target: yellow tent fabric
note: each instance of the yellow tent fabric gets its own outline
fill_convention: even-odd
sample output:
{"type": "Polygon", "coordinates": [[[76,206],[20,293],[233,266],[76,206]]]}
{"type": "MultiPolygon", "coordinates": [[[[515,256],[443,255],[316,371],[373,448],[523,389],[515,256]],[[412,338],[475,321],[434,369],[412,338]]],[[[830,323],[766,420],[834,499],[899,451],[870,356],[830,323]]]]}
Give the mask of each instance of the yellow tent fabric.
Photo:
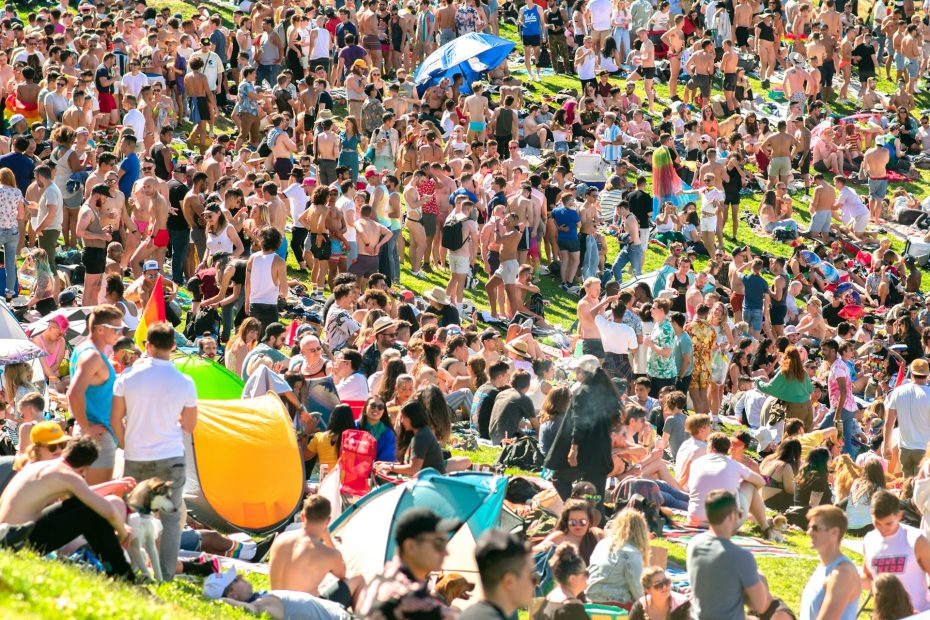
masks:
{"type": "Polygon", "coordinates": [[[188,487],[199,482],[201,498],[212,512],[234,529],[256,533],[276,528],[293,515],[299,505],[304,489],[304,468],[293,424],[281,400],[273,392],[264,396],[243,400],[198,400],[198,421],[193,434],[193,455],[196,471],[188,470],[188,476],[197,476],[197,481],[188,480],[188,487]]]}

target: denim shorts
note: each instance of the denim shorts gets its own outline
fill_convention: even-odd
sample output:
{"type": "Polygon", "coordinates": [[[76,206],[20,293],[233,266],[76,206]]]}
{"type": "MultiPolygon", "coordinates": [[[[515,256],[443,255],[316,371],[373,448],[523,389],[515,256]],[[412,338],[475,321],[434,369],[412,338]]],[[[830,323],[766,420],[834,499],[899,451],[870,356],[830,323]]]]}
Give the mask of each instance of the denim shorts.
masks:
{"type": "Polygon", "coordinates": [[[764,315],[763,310],[759,309],[748,309],[744,307],[743,310],[743,318],[749,325],[751,329],[756,332],[761,331],[764,315]]]}

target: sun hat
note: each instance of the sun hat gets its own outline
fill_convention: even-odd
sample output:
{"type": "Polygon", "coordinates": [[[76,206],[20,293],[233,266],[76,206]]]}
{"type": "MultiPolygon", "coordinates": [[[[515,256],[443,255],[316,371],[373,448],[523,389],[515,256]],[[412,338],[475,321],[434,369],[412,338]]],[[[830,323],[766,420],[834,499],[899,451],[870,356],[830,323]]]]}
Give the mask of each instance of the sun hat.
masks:
{"type": "Polygon", "coordinates": [[[203,588],[204,596],[211,600],[215,600],[222,598],[227,589],[237,577],[237,572],[236,568],[232,567],[224,572],[215,573],[208,576],[204,581],[203,588]]]}
{"type": "Polygon", "coordinates": [[[396,325],[396,321],[389,317],[385,316],[377,319],[374,324],[372,328],[374,334],[378,334],[382,332],[391,327],[396,325]]]}
{"type": "Polygon", "coordinates": [[[437,304],[445,306],[450,303],[445,291],[442,287],[434,287],[423,294],[423,297],[437,304]]]}
{"type": "Polygon", "coordinates": [[[505,348],[510,352],[520,357],[531,360],[532,356],[529,350],[529,345],[523,340],[518,340],[513,342],[505,344],[505,348]]]}

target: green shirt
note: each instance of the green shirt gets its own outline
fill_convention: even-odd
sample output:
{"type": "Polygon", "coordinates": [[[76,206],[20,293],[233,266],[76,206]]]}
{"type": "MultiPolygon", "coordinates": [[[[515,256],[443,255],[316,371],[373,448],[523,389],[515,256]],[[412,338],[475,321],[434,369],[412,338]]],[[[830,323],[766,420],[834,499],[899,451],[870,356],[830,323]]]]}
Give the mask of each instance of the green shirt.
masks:
{"type": "Polygon", "coordinates": [[[813,386],[810,377],[805,373],[804,381],[800,382],[789,378],[779,372],[770,382],[763,382],[760,378],[756,378],[755,383],[758,390],[763,393],[777,398],[784,401],[794,403],[802,403],[808,401],[813,390],[813,386]]]}

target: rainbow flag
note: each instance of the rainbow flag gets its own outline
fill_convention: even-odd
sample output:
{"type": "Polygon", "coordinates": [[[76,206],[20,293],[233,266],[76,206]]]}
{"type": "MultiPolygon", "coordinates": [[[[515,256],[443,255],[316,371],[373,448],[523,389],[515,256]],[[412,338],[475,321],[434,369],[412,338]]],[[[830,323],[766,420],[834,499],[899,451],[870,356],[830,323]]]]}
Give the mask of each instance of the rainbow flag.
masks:
{"type": "Polygon", "coordinates": [[[148,327],[158,322],[162,322],[166,321],[166,314],[164,298],[163,276],[159,275],[148,301],[140,318],[139,324],[135,333],[135,341],[139,347],[144,350],[148,327]]]}

